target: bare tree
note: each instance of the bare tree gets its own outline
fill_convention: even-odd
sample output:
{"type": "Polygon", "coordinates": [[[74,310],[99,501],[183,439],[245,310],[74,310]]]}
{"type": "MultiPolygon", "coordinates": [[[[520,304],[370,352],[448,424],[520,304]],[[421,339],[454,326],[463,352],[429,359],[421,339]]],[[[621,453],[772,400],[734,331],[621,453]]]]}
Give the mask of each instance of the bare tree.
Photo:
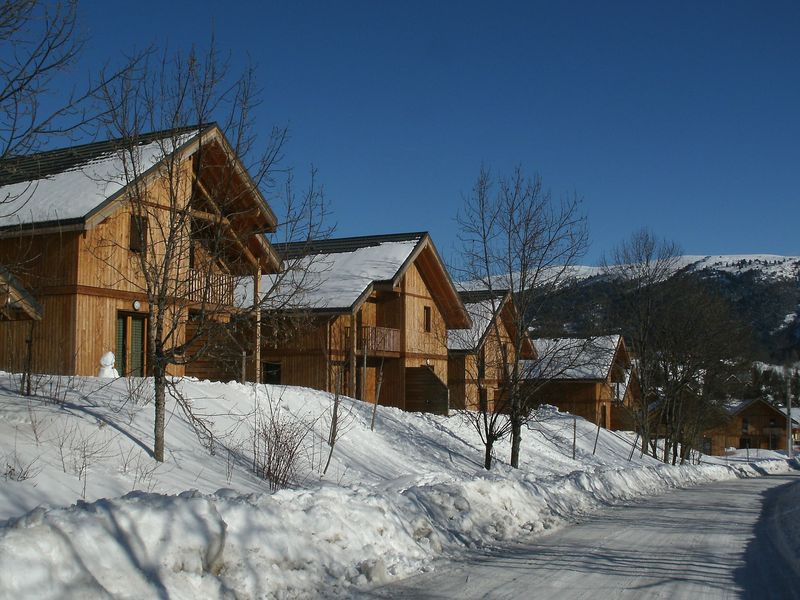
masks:
{"type": "Polygon", "coordinates": [[[76,2],[47,3],[34,0],[5,0],[0,5],[0,55],[4,56],[0,64],[0,158],[35,152],[47,137],[57,134],[63,134],[75,127],[75,123],[65,124],[62,118],[75,112],[81,99],[87,95],[69,96],[56,103],[56,108],[47,110],[46,97],[57,95],[54,84],[58,76],[71,66],[81,50],[82,42],[76,34],[76,2]]]}
{"type": "Polygon", "coordinates": [[[495,178],[486,167],[482,169],[457,218],[462,254],[457,272],[462,279],[471,280],[475,286],[488,290],[507,289],[512,293],[520,318],[513,326],[512,343],[505,344],[497,337],[504,371],[504,390],[499,402],[478,421],[485,443],[492,443],[507,433],[511,434],[511,466],[518,468],[522,428],[531,412],[518,359],[527,335],[527,325],[569,275],[571,269],[587,248],[588,234],[586,221],[580,210],[580,199],[575,195],[556,198],[544,188],[540,176],[528,178],[518,166],[509,177],[495,178]]]}
{"type": "MultiPolygon", "coordinates": [[[[231,323],[242,319],[258,321],[260,296],[245,298],[235,293],[242,278],[260,282],[264,260],[277,267],[278,260],[263,234],[278,225],[260,191],[271,188],[287,132],[276,127],[259,147],[252,110],[260,99],[252,67],[235,76],[218,54],[212,41],[208,51],[151,55],[128,74],[103,86],[98,95],[106,109],[102,123],[108,136],[117,140],[126,200],[130,208],[130,243],[109,235],[94,250],[114,274],[113,285],[142,293],[147,299],[146,372],[153,377],[155,414],[154,458],[164,461],[165,404],[171,366],[185,366],[203,358],[223,361],[231,355],[213,354],[223,348],[237,347],[237,329],[231,323]],[[128,262],[118,256],[131,256],[128,262]]],[[[181,395],[172,394],[180,404],[181,395]]]]}
{"type": "Polygon", "coordinates": [[[678,267],[681,251],[678,245],[670,241],[661,239],[648,229],[641,229],[615,247],[603,262],[603,272],[611,278],[620,291],[613,296],[607,309],[607,318],[610,325],[623,331],[630,350],[634,356],[639,378],[642,400],[641,405],[628,407],[633,423],[641,437],[642,447],[646,451],[651,439],[651,427],[653,423],[648,406],[657,397],[659,344],[656,338],[659,325],[662,290],[659,286],[672,276],[678,267]]]}
{"type": "MultiPolygon", "coordinates": [[[[100,76],[87,79],[80,87],[72,82],[74,78],[68,74],[82,52],[84,40],[77,31],[77,0],[61,0],[50,2],[39,0],[0,0],[0,124],[0,159],[26,155],[38,151],[51,139],[82,135],[84,129],[93,130],[95,122],[109,107],[93,102],[96,93],[130,71],[147,55],[148,51],[135,53],[125,58],[118,69],[107,68],[100,76]]],[[[0,198],[3,203],[15,199],[0,198]]]]}
{"type": "Polygon", "coordinates": [[[676,275],[666,282],[658,285],[660,296],[657,312],[655,341],[658,347],[654,357],[654,374],[657,396],[653,418],[662,428],[663,453],[661,458],[665,462],[684,462],[691,449],[697,447],[701,433],[715,424],[724,402],[730,395],[731,375],[741,369],[748,338],[746,328],[737,320],[724,300],[719,295],[705,289],[701,283],[688,275],[676,275]]]}

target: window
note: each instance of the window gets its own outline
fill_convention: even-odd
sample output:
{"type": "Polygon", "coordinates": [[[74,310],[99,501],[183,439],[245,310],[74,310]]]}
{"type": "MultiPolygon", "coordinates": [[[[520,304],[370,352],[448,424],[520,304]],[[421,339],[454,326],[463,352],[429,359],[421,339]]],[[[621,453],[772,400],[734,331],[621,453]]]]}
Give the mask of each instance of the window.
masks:
{"type": "Polygon", "coordinates": [[[262,365],[262,383],[277,385],[281,383],[281,364],[278,362],[264,362],[262,365]]]}
{"type": "Polygon", "coordinates": [[[424,331],[430,333],[432,330],[432,314],[430,306],[424,306],[424,331]]]}
{"type": "Polygon", "coordinates": [[[145,254],[147,245],[148,223],[147,217],[136,215],[131,215],[130,224],[130,230],[129,249],[133,252],[145,254]]]}
{"type": "Polygon", "coordinates": [[[748,433],[749,429],[749,421],[748,417],[743,417],[742,420],[742,433],[748,433]]]}

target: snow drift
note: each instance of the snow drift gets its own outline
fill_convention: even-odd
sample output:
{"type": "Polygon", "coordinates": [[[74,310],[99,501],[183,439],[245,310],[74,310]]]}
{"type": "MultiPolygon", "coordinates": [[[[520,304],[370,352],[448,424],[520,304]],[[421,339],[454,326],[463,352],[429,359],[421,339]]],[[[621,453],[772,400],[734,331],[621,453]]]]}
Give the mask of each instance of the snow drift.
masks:
{"type": "Polygon", "coordinates": [[[544,532],[585,517],[598,507],[697,483],[788,470],[786,460],[736,461],[674,467],[629,452],[632,438],[601,430],[596,454],[591,454],[597,432],[593,424],[578,420],[578,457],[571,459],[572,417],[545,409],[524,437],[522,469],[514,470],[501,461],[508,454],[507,444],[499,444],[497,468],[489,473],[481,468],[482,450],[475,434],[463,420],[380,409],[376,432],[369,431],[370,406],[346,399],[344,429],[326,478],[320,475],[331,397],[308,389],[182,381],[182,393],[212,427],[212,439],[198,437],[179,412],[174,412],[167,428],[168,462],[158,468],[138,454],[152,426],[152,405],[130,393],[130,381],[85,379],[62,382],[58,397],[17,398],[9,375],[0,379],[0,453],[16,465],[33,467],[22,481],[8,476],[0,495],[0,508],[8,519],[0,529],[0,591],[11,598],[287,598],[352,594],[353,590],[428,569],[436,557],[454,557],[468,548],[492,546],[544,532]],[[310,425],[298,486],[272,493],[249,471],[246,450],[253,407],[265,402],[310,425]],[[87,466],[79,460],[87,443],[95,451],[87,466]]]}

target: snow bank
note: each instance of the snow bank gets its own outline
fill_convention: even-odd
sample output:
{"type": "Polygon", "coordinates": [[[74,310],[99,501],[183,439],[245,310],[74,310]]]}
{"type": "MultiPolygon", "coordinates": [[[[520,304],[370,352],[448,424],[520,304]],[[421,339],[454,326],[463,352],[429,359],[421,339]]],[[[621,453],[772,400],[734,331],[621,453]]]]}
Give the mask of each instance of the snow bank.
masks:
{"type": "Polygon", "coordinates": [[[482,469],[482,450],[476,434],[461,419],[411,414],[394,409],[380,409],[376,432],[370,431],[371,406],[346,399],[342,430],[327,477],[320,476],[330,396],[307,389],[185,381],[181,384],[194,409],[213,424],[214,440],[198,438],[174,407],[167,429],[168,462],[157,469],[145,457],[136,468],[133,461],[152,428],[152,407],[122,379],[110,383],[90,378],[59,387],[58,398],[21,399],[12,393],[13,381],[0,378],[0,426],[0,452],[20,466],[38,459],[30,476],[19,481],[9,478],[0,489],[0,509],[9,520],[0,529],[0,595],[17,598],[290,598],[352,595],[353,589],[428,570],[436,557],[456,557],[467,548],[492,546],[548,531],[583,518],[599,507],[697,483],[789,470],[785,460],[767,460],[752,464],[736,457],[694,466],[672,467],[637,454],[629,461],[631,438],[602,430],[593,455],[596,427],[579,419],[577,459],[571,459],[573,417],[545,410],[524,437],[522,469],[511,469],[503,460],[509,444],[499,443],[497,465],[490,473],[482,469]],[[272,493],[247,468],[248,416],[261,401],[310,423],[312,428],[295,488],[272,493]],[[91,463],[80,468],[81,447],[94,450],[91,463]],[[127,492],[132,486],[152,490],[127,492]]]}
{"type": "MultiPolygon", "coordinates": [[[[410,487],[399,494],[377,493],[364,487],[322,486],[313,490],[284,491],[271,495],[258,494],[240,495],[226,489],[209,496],[190,491],[174,496],[133,492],[123,497],[55,509],[38,508],[0,529],[0,588],[12,598],[127,598],[158,597],[166,591],[170,598],[225,598],[233,590],[238,598],[297,598],[348,594],[352,585],[377,584],[429,568],[430,561],[439,556],[457,557],[464,548],[487,546],[546,531],[584,517],[600,506],[696,483],[764,473],[761,465],[665,467],[580,471],[541,482],[529,476],[512,479],[488,475],[459,481],[410,487]]],[[[771,461],[766,464],[773,473],[786,470],[786,461],[771,461]]]]}

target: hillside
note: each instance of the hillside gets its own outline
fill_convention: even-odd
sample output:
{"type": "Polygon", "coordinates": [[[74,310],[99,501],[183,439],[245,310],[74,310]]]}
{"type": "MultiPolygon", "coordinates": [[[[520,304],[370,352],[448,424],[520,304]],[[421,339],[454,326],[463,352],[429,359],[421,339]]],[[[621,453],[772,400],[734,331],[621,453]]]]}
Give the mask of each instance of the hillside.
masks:
{"type": "Polygon", "coordinates": [[[148,380],[42,377],[36,381],[36,397],[19,397],[16,377],[0,373],[0,451],[5,477],[0,493],[0,561],[0,596],[19,598],[291,598],[351,596],[356,590],[434,567],[436,558],[456,558],[467,548],[493,546],[542,533],[583,518],[598,507],[699,482],[787,470],[787,463],[774,453],[762,451],[757,467],[739,459],[704,459],[699,466],[670,467],[630,452],[632,437],[602,430],[578,418],[576,459],[572,458],[573,417],[543,408],[523,438],[521,470],[511,469],[504,461],[510,450],[507,442],[498,443],[496,467],[489,473],[482,469],[482,449],[477,435],[461,418],[413,414],[381,406],[375,431],[370,431],[371,405],[344,398],[340,433],[327,474],[322,474],[329,448],[327,442],[332,396],[303,388],[180,380],[175,384],[203,425],[199,434],[173,399],[168,402],[167,462],[157,465],[149,456],[153,411],[148,380]],[[278,464],[266,460],[266,437],[254,434],[275,423],[287,444],[272,446],[297,450],[289,488],[272,493],[267,481],[253,473],[278,464]]]}
{"type": "MultiPolygon", "coordinates": [[[[749,358],[780,363],[786,360],[800,358],[800,257],[769,255],[711,255],[707,256],[682,256],[677,262],[676,274],[688,274],[722,295],[730,304],[737,316],[752,328],[753,340],[749,358]]],[[[575,334],[593,333],[604,326],[598,317],[603,299],[613,298],[616,291],[614,281],[603,274],[601,268],[580,266],[574,269],[568,284],[564,285],[544,312],[536,316],[535,325],[539,331],[549,334],[565,332],[575,334]]]]}

